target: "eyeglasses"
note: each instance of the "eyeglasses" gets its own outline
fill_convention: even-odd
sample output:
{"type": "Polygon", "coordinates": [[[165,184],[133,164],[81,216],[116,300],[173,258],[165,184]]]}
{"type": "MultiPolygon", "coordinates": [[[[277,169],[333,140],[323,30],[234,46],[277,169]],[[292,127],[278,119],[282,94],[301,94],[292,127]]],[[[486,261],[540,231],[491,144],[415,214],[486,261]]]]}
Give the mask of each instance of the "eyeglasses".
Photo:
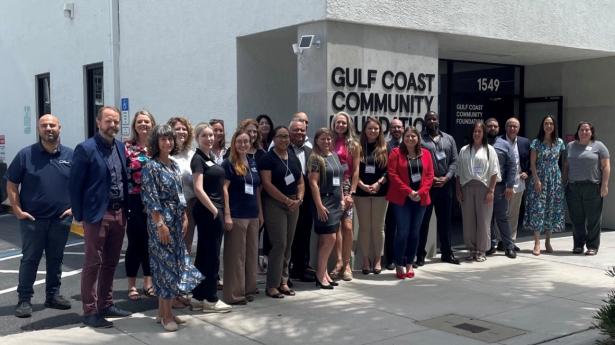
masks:
{"type": "Polygon", "coordinates": [[[288,139],[289,137],[289,135],[275,135],[276,138],[284,139],[288,139]]]}

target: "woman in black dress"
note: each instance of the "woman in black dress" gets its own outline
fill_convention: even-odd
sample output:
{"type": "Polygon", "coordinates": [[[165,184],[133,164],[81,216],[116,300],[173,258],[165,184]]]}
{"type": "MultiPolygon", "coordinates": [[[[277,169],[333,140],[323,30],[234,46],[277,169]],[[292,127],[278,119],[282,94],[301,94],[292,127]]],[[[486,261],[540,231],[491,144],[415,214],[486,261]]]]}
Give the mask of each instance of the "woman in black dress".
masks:
{"type": "Polygon", "coordinates": [[[311,188],[315,208],[314,217],[314,231],[319,235],[318,252],[318,263],[316,275],[316,285],[323,289],[333,289],[337,284],[329,275],[327,271],[327,262],[336,241],[336,237],[339,230],[344,202],[342,198],[342,185],[343,171],[337,155],[332,150],[332,136],[330,130],[326,128],[321,128],[316,132],[314,140],[315,145],[308,161],[309,174],[308,178],[311,188]]]}

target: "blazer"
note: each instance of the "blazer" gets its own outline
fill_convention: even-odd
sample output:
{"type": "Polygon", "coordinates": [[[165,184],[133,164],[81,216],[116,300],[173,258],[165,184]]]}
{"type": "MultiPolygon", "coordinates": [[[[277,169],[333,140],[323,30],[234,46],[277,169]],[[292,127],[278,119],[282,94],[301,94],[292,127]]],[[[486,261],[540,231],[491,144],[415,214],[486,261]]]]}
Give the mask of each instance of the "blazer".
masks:
{"type": "MultiPolygon", "coordinates": [[[[391,202],[398,205],[403,205],[408,197],[412,190],[409,185],[410,179],[408,172],[408,158],[401,152],[398,146],[392,150],[388,158],[387,176],[389,181],[389,186],[386,199],[391,202]]],[[[422,153],[421,157],[422,165],[422,175],[418,193],[421,198],[420,203],[423,207],[431,204],[430,194],[429,192],[433,182],[434,172],[432,159],[429,149],[421,148],[422,153]]]]}
{"type": "MultiPolygon", "coordinates": [[[[520,162],[521,172],[525,172],[529,176],[531,176],[530,161],[530,141],[527,137],[517,136],[517,147],[519,154],[519,158],[520,162]]],[[[502,139],[507,140],[506,134],[501,136],[502,139]]]]}
{"type": "MultiPolygon", "coordinates": [[[[104,158],[97,148],[97,142],[94,136],[78,145],[74,150],[73,159],[69,180],[69,191],[71,202],[73,216],[78,221],[83,221],[89,223],[96,223],[101,221],[108,208],[109,200],[109,193],[111,186],[111,175],[106,162],[104,158]]],[[[126,202],[128,191],[125,149],[124,144],[120,141],[114,139],[114,144],[118,152],[120,160],[122,163],[122,173],[124,202],[126,202]]],[[[122,208],[126,211],[126,206],[122,208]]]]}

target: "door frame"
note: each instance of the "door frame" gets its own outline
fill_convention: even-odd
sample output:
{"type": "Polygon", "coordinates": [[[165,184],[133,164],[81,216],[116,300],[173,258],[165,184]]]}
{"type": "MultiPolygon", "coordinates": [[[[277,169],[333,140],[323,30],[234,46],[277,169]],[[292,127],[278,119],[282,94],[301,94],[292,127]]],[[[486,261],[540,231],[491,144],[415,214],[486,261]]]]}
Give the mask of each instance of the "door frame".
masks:
{"type": "MultiPolygon", "coordinates": [[[[524,98],[520,105],[522,106],[521,113],[522,114],[521,119],[522,123],[527,123],[526,118],[526,104],[531,103],[550,103],[555,102],[557,105],[557,114],[550,114],[557,117],[556,118],[558,125],[557,131],[558,137],[562,138],[563,128],[563,96],[549,96],[547,97],[536,97],[524,98]]],[[[525,132],[526,126],[522,126],[521,135],[529,138],[528,133],[525,132]]],[[[534,134],[529,133],[533,136],[534,134]]]]}

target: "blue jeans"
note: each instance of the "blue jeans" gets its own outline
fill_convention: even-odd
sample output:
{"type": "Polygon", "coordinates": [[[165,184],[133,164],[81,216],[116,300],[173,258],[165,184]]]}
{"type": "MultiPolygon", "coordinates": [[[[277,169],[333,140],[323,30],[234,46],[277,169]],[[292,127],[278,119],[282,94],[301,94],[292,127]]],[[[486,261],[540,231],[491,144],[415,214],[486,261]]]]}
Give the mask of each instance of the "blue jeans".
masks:
{"type": "Polygon", "coordinates": [[[72,217],[68,217],[65,219],[41,220],[29,221],[31,220],[21,220],[20,225],[22,248],[22,258],[20,263],[18,288],[17,289],[19,301],[29,301],[34,294],[33,285],[35,281],[38,268],[44,250],[46,257],[46,298],[49,299],[59,294],[61,271],[64,250],[69,234],[72,217]]]}
{"type": "Polygon", "coordinates": [[[413,262],[417,252],[420,228],[426,208],[419,203],[406,199],[405,205],[401,206],[395,204],[391,204],[395,215],[397,225],[397,229],[395,237],[394,249],[395,263],[398,266],[404,266],[413,262]]]}

